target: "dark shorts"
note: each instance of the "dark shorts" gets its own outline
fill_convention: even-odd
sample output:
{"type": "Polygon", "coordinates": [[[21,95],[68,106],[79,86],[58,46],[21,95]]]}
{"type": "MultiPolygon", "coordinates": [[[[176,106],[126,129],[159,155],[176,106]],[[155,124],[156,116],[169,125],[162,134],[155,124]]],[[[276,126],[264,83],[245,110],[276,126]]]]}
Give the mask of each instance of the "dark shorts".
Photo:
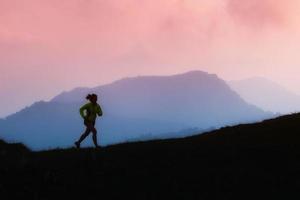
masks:
{"type": "Polygon", "coordinates": [[[91,126],[89,125],[95,126],[95,121],[90,121],[85,119],[84,122],[85,127],[86,126],[91,126]]]}

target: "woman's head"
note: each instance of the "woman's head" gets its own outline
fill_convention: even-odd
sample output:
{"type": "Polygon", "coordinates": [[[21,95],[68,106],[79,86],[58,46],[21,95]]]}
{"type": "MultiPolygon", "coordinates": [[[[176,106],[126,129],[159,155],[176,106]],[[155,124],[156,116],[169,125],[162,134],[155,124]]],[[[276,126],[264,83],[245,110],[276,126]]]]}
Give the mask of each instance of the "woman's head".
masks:
{"type": "Polygon", "coordinates": [[[96,94],[88,94],[86,97],[86,99],[90,101],[92,103],[96,103],[98,98],[96,94]]]}

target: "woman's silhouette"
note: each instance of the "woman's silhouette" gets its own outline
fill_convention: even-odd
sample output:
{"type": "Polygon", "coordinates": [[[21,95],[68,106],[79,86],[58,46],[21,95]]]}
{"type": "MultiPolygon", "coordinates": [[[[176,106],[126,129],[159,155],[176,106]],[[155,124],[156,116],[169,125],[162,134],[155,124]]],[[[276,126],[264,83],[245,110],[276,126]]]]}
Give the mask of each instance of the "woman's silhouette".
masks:
{"type": "Polygon", "coordinates": [[[81,136],[79,140],[75,142],[76,147],[79,148],[81,143],[90,133],[91,131],[93,134],[93,141],[96,148],[100,147],[99,146],[97,142],[97,131],[95,127],[95,124],[97,116],[102,116],[102,110],[100,106],[97,102],[97,98],[98,99],[96,94],[88,94],[86,98],[86,99],[90,101],[91,102],[86,104],[80,108],[80,115],[83,117],[84,121],[84,125],[86,126],[86,130],[85,131],[81,136]]]}

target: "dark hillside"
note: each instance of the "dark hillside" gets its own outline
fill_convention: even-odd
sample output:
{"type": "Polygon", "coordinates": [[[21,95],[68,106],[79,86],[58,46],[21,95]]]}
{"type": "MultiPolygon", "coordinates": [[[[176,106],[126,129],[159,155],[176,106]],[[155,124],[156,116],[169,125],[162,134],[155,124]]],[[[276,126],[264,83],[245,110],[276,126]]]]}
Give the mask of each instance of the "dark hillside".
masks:
{"type": "Polygon", "coordinates": [[[300,113],[254,124],[250,124],[228,127],[202,135],[181,139],[122,144],[108,147],[101,150],[87,149],[76,150],[78,149],[55,150],[39,152],[28,152],[24,147],[22,156],[17,157],[14,152],[19,146],[11,146],[1,142],[0,148],[6,147],[5,154],[1,154],[0,176],[0,189],[1,199],[23,198],[36,199],[105,199],[113,198],[118,199],[298,199],[300,192],[300,113]],[[15,162],[8,164],[9,158],[15,162]]]}

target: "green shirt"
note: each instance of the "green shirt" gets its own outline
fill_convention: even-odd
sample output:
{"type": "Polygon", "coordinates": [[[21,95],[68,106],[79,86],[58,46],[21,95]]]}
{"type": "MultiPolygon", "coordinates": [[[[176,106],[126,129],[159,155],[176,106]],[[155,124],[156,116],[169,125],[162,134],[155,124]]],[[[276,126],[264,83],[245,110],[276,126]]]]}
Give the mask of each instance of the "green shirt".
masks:
{"type": "Polygon", "coordinates": [[[89,121],[95,121],[98,113],[98,116],[102,116],[102,110],[99,104],[88,103],[86,104],[80,108],[80,114],[83,118],[88,120],[89,121]]]}

